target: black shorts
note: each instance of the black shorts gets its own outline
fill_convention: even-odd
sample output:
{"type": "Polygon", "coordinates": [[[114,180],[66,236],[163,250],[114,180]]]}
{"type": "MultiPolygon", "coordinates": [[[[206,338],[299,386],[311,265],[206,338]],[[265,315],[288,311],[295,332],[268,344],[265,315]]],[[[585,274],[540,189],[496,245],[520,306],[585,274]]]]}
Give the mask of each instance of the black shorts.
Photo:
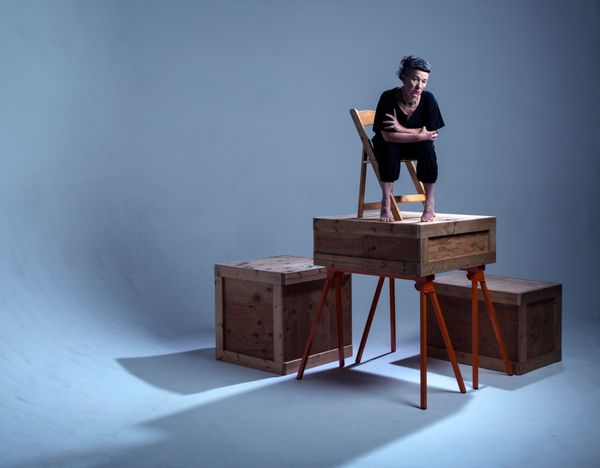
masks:
{"type": "Polygon", "coordinates": [[[374,139],[374,150],[379,169],[380,178],[382,182],[395,182],[399,177],[402,160],[417,160],[417,166],[416,168],[418,180],[424,183],[436,183],[438,176],[438,170],[437,159],[433,142],[413,143],[404,144],[400,143],[389,143],[382,139],[374,139]]]}

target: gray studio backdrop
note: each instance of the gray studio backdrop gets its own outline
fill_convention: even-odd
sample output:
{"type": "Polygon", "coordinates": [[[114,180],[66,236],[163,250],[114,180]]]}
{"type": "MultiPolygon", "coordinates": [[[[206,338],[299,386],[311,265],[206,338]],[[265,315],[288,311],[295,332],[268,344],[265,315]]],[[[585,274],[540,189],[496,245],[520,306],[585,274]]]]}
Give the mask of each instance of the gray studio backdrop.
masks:
{"type": "MultiPolygon", "coordinates": [[[[0,8],[0,305],[2,342],[13,351],[28,340],[91,339],[99,328],[128,333],[172,334],[214,326],[213,263],[279,254],[312,255],[312,217],[355,212],[360,152],[359,141],[348,114],[349,107],[374,108],[381,91],[399,84],[394,74],[402,55],[412,53],[424,56],[433,66],[429,87],[438,100],[447,124],[437,143],[441,175],[438,186],[438,211],[498,216],[498,261],[489,272],[565,283],[565,321],[598,316],[594,266],[599,264],[598,235],[599,122],[598,113],[599,1],[173,1],[0,1],[0,8]]],[[[354,304],[362,310],[371,298],[372,283],[357,279],[354,304]]],[[[371,178],[371,195],[378,193],[371,178]]],[[[412,294],[409,286],[398,294],[412,294]]]]}

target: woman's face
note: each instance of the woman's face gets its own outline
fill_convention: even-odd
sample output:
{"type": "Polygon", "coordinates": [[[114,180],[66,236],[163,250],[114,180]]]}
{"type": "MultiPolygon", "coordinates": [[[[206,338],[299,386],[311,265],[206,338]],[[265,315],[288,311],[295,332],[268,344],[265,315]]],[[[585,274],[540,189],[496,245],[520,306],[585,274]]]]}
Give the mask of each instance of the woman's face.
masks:
{"type": "Polygon", "coordinates": [[[418,99],[426,86],[429,75],[429,73],[419,70],[410,70],[405,73],[403,81],[407,97],[414,99],[418,99]]]}

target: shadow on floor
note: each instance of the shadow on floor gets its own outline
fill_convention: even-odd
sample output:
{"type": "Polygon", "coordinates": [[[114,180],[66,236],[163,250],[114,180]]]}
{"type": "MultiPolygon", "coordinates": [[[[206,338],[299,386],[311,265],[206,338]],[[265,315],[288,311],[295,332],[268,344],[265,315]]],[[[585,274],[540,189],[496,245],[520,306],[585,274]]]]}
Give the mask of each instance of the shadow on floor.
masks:
{"type": "Polygon", "coordinates": [[[273,383],[220,399],[214,399],[187,410],[149,421],[132,429],[135,434],[152,433],[152,441],[128,446],[105,447],[97,452],[66,455],[37,461],[38,465],[30,464],[21,467],[46,466],[68,466],[91,460],[96,467],[129,466],[235,466],[244,459],[252,462],[252,466],[337,466],[417,432],[459,412],[470,401],[470,396],[430,387],[429,409],[425,411],[414,408],[419,400],[419,384],[353,369],[335,369],[307,373],[303,381],[288,377],[273,379],[273,383]]]}
{"type": "Polygon", "coordinates": [[[199,393],[208,390],[248,382],[271,378],[274,374],[216,360],[215,355],[215,347],[163,355],[131,358],[120,358],[116,361],[132,375],[152,385],[178,394],[187,395],[199,393]]]}
{"type": "MultiPolygon", "coordinates": [[[[479,388],[482,389],[488,386],[510,391],[519,389],[553,376],[564,371],[564,366],[562,362],[558,362],[545,367],[540,368],[526,374],[509,376],[504,373],[481,368],[479,370],[479,388]]],[[[453,378],[454,374],[450,362],[434,358],[428,358],[427,361],[428,372],[431,372],[453,378]]],[[[419,354],[392,362],[391,364],[414,369],[420,369],[420,359],[419,354]]],[[[460,364],[459,366],[464,380],[470,383],[472,378],[472,367],[467,365],[460,364]]]]}

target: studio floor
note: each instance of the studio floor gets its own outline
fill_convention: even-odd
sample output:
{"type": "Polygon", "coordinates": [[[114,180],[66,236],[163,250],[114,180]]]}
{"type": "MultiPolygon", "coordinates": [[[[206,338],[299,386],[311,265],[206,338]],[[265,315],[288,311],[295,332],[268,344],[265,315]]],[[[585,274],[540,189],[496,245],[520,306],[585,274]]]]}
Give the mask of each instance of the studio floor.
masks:
{"type": "MultiPolygon", "coordinates": [[[[600,459],[600,445],[596,442],[600,423],[600,330],[597,324],[566,320],[563,332],[563,361],[521,376],[510,377],[482,369],[480,390],[470,390],[471,367],[460,366],[469,391],[460,395],[448,362],[429,359],[429,409],[419,410],[418,332],[400,321],[398,351],[388,354],[386,324],[376,322],[365,353],[365,363],[340,370],[332,364],[308,371],[301,383],[293,375],[279,376],[215,360],[213,330],[167,336],[144,336],[120,326],[82,327],[75,323],[54,340],[48,333],[51,317],[29,330],[29,348],[21,347],[23,335],[2,336],[6,345],[2,354],[2,385],[0,466],[25,468],[42,467],[267,467],[312,466],[377,467],[485,466],[512,467],[596,467],[600,459]],[[79,343],[65,338],[78,335],[79,343]]],[[[354,322],[354,344],[358,344],[362,323],[354,322]]]]}

